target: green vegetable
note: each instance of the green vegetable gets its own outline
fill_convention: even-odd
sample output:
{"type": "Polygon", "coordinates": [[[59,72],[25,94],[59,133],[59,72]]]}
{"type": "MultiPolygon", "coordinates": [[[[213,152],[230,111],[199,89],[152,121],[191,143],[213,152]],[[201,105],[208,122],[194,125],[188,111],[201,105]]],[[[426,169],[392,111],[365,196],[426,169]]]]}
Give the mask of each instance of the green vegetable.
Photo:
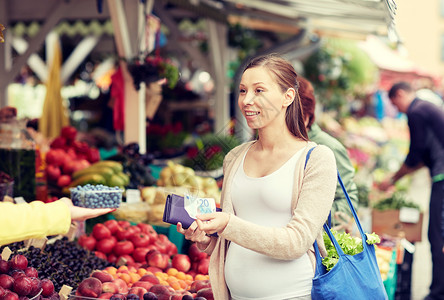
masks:
{"type": "Polygon", "coordinates": [[[373,206],[373,208],[381,211],[388,210],[392,210],[390,209],[397,210],[403,207],[417,208],[419,211],[420,209],[419,205],[407,199],[406,192],[397,191],[393,193],[391,197],[380,201],[373,206]]]}
{"type": "MultiPolygon", "coordinates": [[[[361,238],[353,237],[349,234],[344,232],[338,232],[334,230],[331,230],[338,243],[345,254],[350,255],[354,255],[363,251],[363,247],[361,238]]],[[[322,263],[326,268],[327,271],[330,271],[338,261],[339,256],[333,244],[326,233],[324,231],[323,236],[324,242],[328,255],[322,259],[322,263]]],[[[366,233],[367,241],[366,239],[367,244],[371,245],[376,243],[380,243],[380,237],[375,233],[370,234],[366,233]]]]}

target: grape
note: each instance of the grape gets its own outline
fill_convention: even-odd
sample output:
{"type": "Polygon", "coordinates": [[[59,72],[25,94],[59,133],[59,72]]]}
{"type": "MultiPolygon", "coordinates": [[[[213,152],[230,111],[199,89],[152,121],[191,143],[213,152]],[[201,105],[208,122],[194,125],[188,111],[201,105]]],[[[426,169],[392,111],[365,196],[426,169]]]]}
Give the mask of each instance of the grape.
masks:
{"type": "Polygon", "coordinates": [[[134,294],[128,294],[126,297],[127,300],[138,300],[140,299],[138,295],[134,294]]]}
{"type": "Polygon", "coordinates": [[[92,208],[115,208],[119,207],[122,197],[122,190],[118,187],[110,187],[102,185],[94,185],[88,184],[83,186],[79,186],[70,189],[71,193],[71,198],[75,206],[85,207],[92,208]]]}

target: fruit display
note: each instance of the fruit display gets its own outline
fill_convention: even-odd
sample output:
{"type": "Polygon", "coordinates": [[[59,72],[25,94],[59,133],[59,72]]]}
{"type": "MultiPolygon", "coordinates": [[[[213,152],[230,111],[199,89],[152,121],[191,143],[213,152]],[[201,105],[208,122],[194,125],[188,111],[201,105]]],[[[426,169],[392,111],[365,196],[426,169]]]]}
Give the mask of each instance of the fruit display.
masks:
{"type": "Polygon", "coordinates": [[[92,208],[115,208],[119,207],[122,198],[122,194],[123,190],[118,187],[110,187],[99,184],[100,185],[94,185],[89,184],[82,186],[77,186],[70,189],[71,193],[71,199],[74,205],[76,206],[92,208]]]}
{"type": "Polygon", "coordinates": [[[72,181],[72,175],[73,173],[83,169],[100,160],[100,155],[98,149],[91,147],[85,142],[76,140],[77,130],[71,126],[66,126],[61,129],[61,134],[52,141],[50,145],[50,150],[45,153],[45,160],[46,164],[45,171],[48,184],[52,189],[59,190],[69,185],[72,181]]]}
{"type": "Polygon", "coordinates": [[[48,299],[55,300],[60,298],[56,290],[53,281],[40,274],[35,268],[28,265],[28,260],[23,254],[16,254],[7,261],[0,258],[0,299],[11,300],[27,299],[35,297],[40,297],[43,299],[48,299]]]}
{"type": "MultiPolygon", "coordinates": [[[[76,242],[71,242],[64,238],[51,243],[47,244],[44,250],[32,246],[26,249],[23,242],[19,242],[4,246],[0,250],[7,246],[11,250],[13,255],[20,254],[26,258],[28,262],[28,267],[34,268],[38,273],[41,278],[46,278],[52,281],[57,292],[63,285],[67,285],[73,287],[77,286],[81,281],[89,276],[94,269],[102,269],[113,265],[105,260],[96,256],[93,252],[88,251],[79,246],[76,242]]],[[[0,262],[0,271],[2,268],[0,262]]]]}
{"type": "Polygon", "coordinates": [[[387,249],[380,247],[375,247],[375,252],[377,261],[381,275],[381,277],[383,281],[387,279],[388,278],[388,274],[390,270],[390,264],[392,260],[393,256],[393,250],[391,249],[387,249]]]}
{"type": "Polygon", "coordinates": [[[96,185],[101,184],[112,187],[116,186],[123,189],[128,185],[130,179],[128,175],[123,172],[123,165],[119,162],[108,160],[104,160],[95,163],[84,169],[77,171],[72,174],[72,181],[68,187],[82,186],[88,184],[96,185]]]}
{"type": "Polygon", "coordinates": [[[92,272],[90,276],[82,281],[78,286],[72,298],[80,300],[89,297],[103,299],[143,300],[168,299],[209,299],[214,299],[208,275],[199,274],[195,276],[189,275],[171,266],[165,273],[154,267],[147,267],[121,266],[119,267],[108,267],[103,270],[96,270],[92,272]]]}

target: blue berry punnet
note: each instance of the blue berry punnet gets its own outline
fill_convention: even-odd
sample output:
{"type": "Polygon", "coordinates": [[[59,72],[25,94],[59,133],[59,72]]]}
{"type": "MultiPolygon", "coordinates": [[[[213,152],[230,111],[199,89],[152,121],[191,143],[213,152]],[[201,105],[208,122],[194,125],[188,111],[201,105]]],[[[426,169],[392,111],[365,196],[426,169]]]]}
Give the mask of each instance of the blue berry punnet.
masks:
{"type": "Polygon", "coordinates": [[[122,199],[123,190],[118,187],[110,187],[102,185],[94,185],[88,184],[83,186],[79,186],[70,189],[72,202],[76,206],[91,208],[118,208],[122,199]]]}

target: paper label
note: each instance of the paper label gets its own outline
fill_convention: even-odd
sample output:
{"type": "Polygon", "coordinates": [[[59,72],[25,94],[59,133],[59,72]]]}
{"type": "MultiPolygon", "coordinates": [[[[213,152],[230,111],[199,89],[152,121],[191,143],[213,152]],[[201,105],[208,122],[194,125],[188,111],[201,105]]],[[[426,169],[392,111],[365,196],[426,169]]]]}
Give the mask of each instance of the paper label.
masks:
{"type": "Polygon", "coordinates": [[[27,203],[24,198],[20,196],[21,197],[14,197],[14,200],[16,204],[18,204],[27,203]]]}
{"type": "Polygon", "coordinates": [[[1,254],[1,258],[6,261],[8,261],[12,252],[9,247],[5,247],[2,252],[1,254]]]}
{"type": "Polygon", "coordinates": [[[71,294],[72,288],[72,287],[65,285],[63,285],[59,292],[60,299],[65,300],[67,300],[69,297],[70,292],[71,294]]]}
{"type": "Polygon", "coordinates": [[[126,202],[129,203],[136,203],[141,202],[141,195],[140,190],[136,189],[127,189],[126,192],[126,202]]]}
{"type": "Polygon", "coordinates": [[[42,251],[45,247],[48,240],[47,238],[36,239],[32,238],[34,239],[29,239],[25,241],[24,240],[25,248],[28,248],[32,246],[36,248],[42,249],[42,251]]]}
{"type": "Polygon", "coordinates": [[[420,218],[420,214],[419,210],[415,208],[406,207],[402,207],[400,208],[399,219],[400,221],[406,223],[416,223],[418,222],[420,218]]]}
{"type": "Polygon", "coordinates": [[[404,248],[407,251],[412,254],[414,253],[416,249],[414,244],[410,243],[409,241],[404,238],[402,239],[401,240],[401,244],[404,248]]]}
{"type": "Polygon", "coordinates": [[[215,199],[213,198],[203,198],[195,197],[189,194],[185,194],[184,199],[184,203],[185,209],[190,216],[191,218],[196,219],[198,215],[216,212],[216,206],[215,199]]]}

